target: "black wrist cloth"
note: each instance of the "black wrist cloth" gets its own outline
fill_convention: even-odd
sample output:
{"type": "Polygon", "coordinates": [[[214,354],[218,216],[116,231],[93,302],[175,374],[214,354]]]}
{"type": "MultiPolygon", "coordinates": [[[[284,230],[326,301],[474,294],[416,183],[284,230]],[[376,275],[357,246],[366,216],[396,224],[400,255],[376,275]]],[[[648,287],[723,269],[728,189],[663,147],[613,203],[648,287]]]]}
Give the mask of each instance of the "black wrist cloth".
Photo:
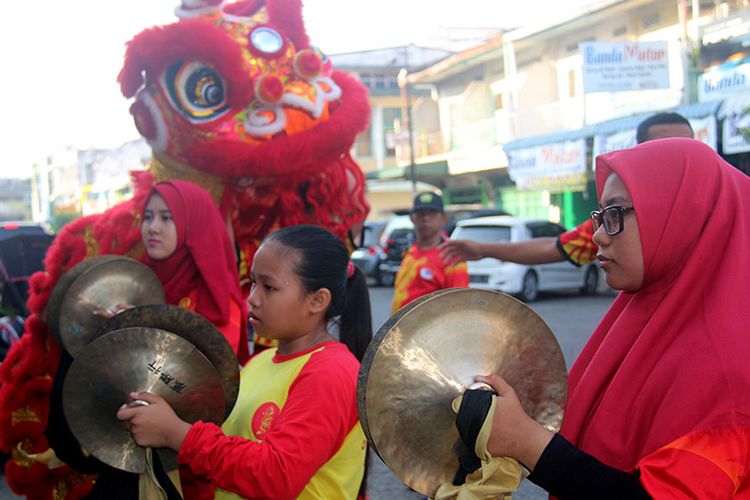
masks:
{"type": "Polygon", "coordinates": [[[464,484],[467,476],[481,467],[481,461],[475,451],[477,438],[490,409],[495,395],[494,391],[479,389],[471,389],[464,392],[456,419],[456,426],[460,436],[467,448],[467,452],[459,457],[459,467],[453,479],[453,485],[458,486],[464,484]]]}

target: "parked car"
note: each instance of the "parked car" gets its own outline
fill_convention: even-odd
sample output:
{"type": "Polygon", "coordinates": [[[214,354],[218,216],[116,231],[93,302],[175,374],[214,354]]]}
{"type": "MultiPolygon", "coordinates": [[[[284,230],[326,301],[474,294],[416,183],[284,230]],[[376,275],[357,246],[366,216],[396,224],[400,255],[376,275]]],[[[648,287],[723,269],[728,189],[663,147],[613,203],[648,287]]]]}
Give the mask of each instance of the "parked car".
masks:
{"type": "Polygon", "coordinates": [[[48,225],[28,222],[1,222],[0,227],[0,314],[27,314],[25,303],[28,297],[29,281],[30,275],[44,269],[43,261],[47,251],[53,240],[54,236],[48,225]]]}
{"type": "Polygon", "coordinates": [[[386,226],[386,221],[366,221],[363,226],[360,247],[355,250],[351,256],[352,262],[360,268],[367,277],[374,278],[377,284],[380,284],[380,274],[379,265],[385,253],[379,243],[380,238],[386,226]]]}
{"type": "Polygon", "coordinates": [[[504,211],[498,209],[483,207],[479,208],[471,205],[452,205],[446,207],[446,212],[448,216],[448,221],[445,228],[446,233],[450,235],[453,231],[458,221],[473,218],[493,216],[509,216],[510,214],[504,211]]]}
{"type": "MultiPolygon", "coordinates": [[[[599,282],[599,268],[597,262],[584,266],[578,267],[569,262],[562,262],[530,266],[501,261],[493,258],[486,258],[481,260],[467,262],[471,287],[497,290],[514,295],[527,302],[534,301],[540,291],[567,289],[578,289],[585,294],[592,294],[596,292],[599,282]]],[[[483,242],[521,242],[537,237],[551,236],[555,237],[566,231],[562,226],[546,221],[503,216],[468,219],[458,222],[450,238],[473,240],[483,242]]]]}
{"type": "Polygon", "coordinates": [[[400,267],[401,260],[405,252],[415,242],[415,237],[414,226],[409,215],[397,215],[387,222],[380,239],[379,244],[383,251],[383,255],[379,267],[379,283],[385,286],[393,286],[396,274],[400,267]]]}
{"type": "Polygon", "coordinates": [[[0,240],[17,235],[51,235],[54,233],[48,223],[44,223],[27,222],[23,221],[19,222],[13,221],[0,222],[0,240]]]}

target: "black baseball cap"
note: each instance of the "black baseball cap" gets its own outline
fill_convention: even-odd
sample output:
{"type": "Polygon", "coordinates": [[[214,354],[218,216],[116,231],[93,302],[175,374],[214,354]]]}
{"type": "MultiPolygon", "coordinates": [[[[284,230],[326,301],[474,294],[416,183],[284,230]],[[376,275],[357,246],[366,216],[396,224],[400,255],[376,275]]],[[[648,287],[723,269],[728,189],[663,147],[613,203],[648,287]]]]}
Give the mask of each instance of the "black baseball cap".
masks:
{"type": "Polygon", "coordinates": [[[413,212],[420,210],[434,210],[442,213],[444,211],[443,206],[443,202],[441,196],[432,192],[423,192],[417,194],[414,199],[412,211],[413,212]]]}

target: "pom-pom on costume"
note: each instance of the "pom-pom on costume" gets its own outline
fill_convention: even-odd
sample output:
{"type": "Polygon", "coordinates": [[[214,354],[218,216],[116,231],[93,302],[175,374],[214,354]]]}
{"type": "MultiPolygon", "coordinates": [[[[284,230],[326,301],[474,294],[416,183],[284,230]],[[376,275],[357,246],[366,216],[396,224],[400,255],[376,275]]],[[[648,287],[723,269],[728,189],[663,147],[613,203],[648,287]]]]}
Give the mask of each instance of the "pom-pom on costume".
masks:
{"type": "Polygon", "coordinates": [[[135,99],[131,109],[138,130],[153,148],[153,160],[147,172],[133,173],[135,197],[99,215],[87,216],[70,223],[61,231],[47,254],[45,272],[32,276],[27,333],[17,342],[0,369],[0,448],[13,454],[6,466],[7,481],[15,492],[37,499],[75,499],[86,495],[94,477],[77,474],[53,457],[44,434],[49,412],[49,394],[60,352],[43,319],[46,303],[58,278],[82,259],[101,254],[122,254],[138,258],[144,253],[139,231],[140,211],[154,183],[171,179],[185,179],[208,189],[226,219],[240,255],[240,280],[247,291],[251,259],[264,237],[276,228],[301,223],[318,223],[344,239],[352,225],[363,221],[367,213],[363,174],[348,153],[357,133],[368,127],[369,111],[366,89],[353,78],[333,70],[329,61],[310,44],[303,25],[301,0],[244,0],[231,3],[220,0],[183,0],[175,12],[180,20],[174,24],[145,30],[129,42],[119,80],[124,96],[135,99]]]}

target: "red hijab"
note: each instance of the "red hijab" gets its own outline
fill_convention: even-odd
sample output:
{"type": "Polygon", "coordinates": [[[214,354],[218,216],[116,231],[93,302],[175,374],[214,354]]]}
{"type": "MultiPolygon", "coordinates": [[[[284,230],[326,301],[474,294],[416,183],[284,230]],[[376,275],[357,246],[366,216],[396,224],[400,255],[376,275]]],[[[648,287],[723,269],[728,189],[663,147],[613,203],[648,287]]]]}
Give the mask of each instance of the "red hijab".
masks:
{"type": "Polygon", "coordinates": [[[705,144],[691,139],[663,139],[597,157],[596,177],[599,195],[609,174],[616,172],[630,192],[640,233],[644,262],[644,284],[636,293],[621,293],[592,335],[570,372],[570,396],[561,434],[582,449],[610,465],[625,470],[632,470],[641,458],[684,435],[724,427],[750,425],[750,219],[750,179],[723,160],[705,144]]]}
{"type": "Polygon", "coordinates": [[[162,260],[151,259],[146,253],[142,259],[155,273],[163,285],[167,303],[175,305],[195,289],[197,294],[195,311],[217,325],[225,324],[230,318],[231,299],[243,310],[240,337],[240,351],[247,342],[245,301],[240,288],[236,257],[224,220],[209,193],[197,185],[182,180],[172,180],[156,184],[152,190],[165,200],[177,229],[177,247],[173,254],[162,260]]]}

